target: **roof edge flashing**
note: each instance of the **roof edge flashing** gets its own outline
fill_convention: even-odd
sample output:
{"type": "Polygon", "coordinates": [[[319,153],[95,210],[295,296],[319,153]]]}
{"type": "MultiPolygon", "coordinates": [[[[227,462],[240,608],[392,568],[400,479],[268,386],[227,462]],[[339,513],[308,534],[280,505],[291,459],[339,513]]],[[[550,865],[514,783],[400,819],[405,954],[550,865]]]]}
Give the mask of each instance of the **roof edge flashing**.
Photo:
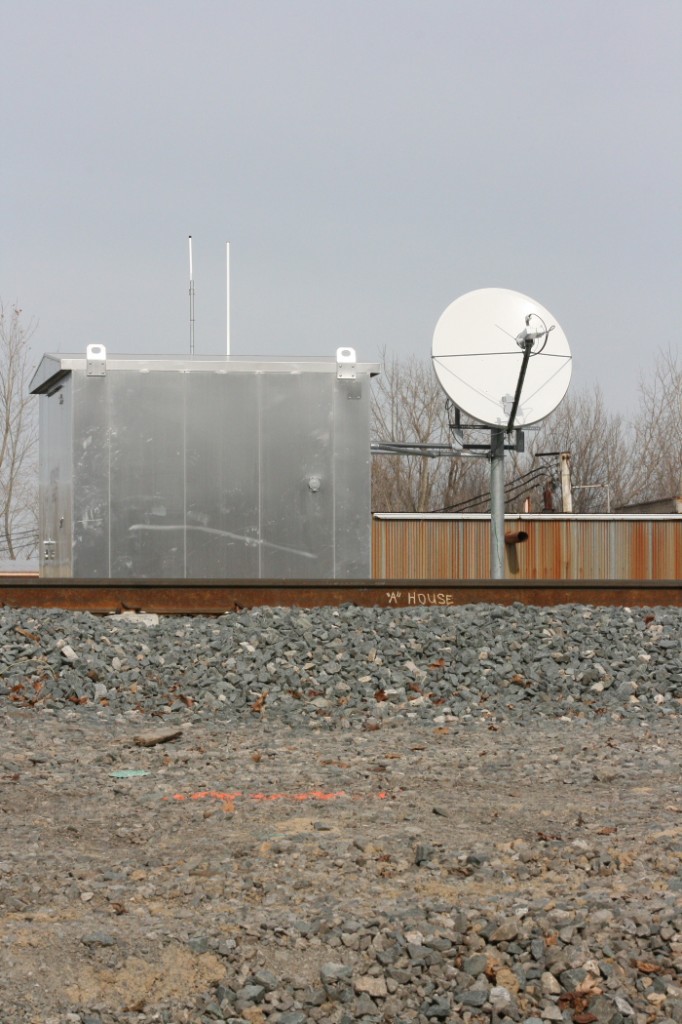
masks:
{"type": "MultiPolygon", "coordinates": [[[[155,372],[176,372],[253,373],[260,372],[297,374],[304,373],[325,373],[338,375],[338,364],[336,358],[324,359],[316,357],[276,358],[241,356],[221,356],[135,355],[106,353],[106,371],[129,370],[155,372]]],[[[43,356],[28,388],[32,394],[42,394],[52,388],[57,380],[74,371],[87,372],[89,360],[87,354],[70,354],[48,353],[43,356]]],[[[357,374],[372,377],[380,374],[381,368],[378,363],[356,363],[355,370],[357,374]]]]}

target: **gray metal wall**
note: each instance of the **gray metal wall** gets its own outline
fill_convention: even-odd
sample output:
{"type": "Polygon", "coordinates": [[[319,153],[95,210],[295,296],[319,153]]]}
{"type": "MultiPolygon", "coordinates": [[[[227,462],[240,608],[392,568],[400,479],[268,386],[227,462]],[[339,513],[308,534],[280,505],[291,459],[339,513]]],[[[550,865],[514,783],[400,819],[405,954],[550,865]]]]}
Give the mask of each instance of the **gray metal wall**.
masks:
{"type": "Polygon", "coordinates": [[[370,575],[369,373],[354,381],[338,380],[335,372],[175,372],[109,368],[105,376],[90,376],[75,368],[59,380],[60,392],[41,394],[41,483],[42,575],[87,578],[364,578],[370,575]],[[54,532],[58,535],[54,558],[44,543],[54,532]]]}
{"type": "Polygon", "coordinates": [[[70,575],[72,556],[72,514],[73,466],[71,455],[73,402],[70,378],[64,378],[50,394],[41,397],[39,411],[39,428],[41,441],[39,454],[40,530],[41,543],[40,548],[41,573],[52,576],[70,575]],[[43,438],[49,439],[49,445],[42,443],[43,438]]]}

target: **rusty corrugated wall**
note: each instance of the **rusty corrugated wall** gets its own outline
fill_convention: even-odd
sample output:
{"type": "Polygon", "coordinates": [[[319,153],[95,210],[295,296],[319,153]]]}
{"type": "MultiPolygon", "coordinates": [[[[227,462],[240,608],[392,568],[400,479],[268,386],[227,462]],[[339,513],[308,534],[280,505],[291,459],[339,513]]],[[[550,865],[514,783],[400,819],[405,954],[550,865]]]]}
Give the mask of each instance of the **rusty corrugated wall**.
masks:
{"type": "MultiPolygon", "coordinates": [[[[669,580],[682,578],[682,515],[620,516],[510,515],[505,518],[505,532],[523,531],[529,535],[525,543],[506,546],[506,577],[514,579],[597,579],[669,580]]],[[[433,516],[376,514],[373,518],[372,541],[372,573],[374,579],[488,579],[490,574],[490,517],[483,515],[456,516],[452,515],[433,516]]]]}

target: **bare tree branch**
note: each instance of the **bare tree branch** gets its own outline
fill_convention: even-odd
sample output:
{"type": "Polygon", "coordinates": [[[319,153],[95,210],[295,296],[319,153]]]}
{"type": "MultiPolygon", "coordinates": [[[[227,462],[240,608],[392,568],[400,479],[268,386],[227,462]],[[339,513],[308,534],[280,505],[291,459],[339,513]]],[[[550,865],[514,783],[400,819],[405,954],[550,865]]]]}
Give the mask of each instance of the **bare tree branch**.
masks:
{"type": "MultiPolygon", "coordinates": [[[[537,457],[540,451],[565,451],[571,454],[574,512],[600,512],[632,500],[636,491],[636,471],[631,434],[620,415],[609,412],[597,386],[591,392],[567,396],[555,412],[543,422],[537,432],[526,431],[526,453],[509,452],[506,461],[506,510],[522,512],[527,498],[535,512],[544,509],[544,490],[553,478],[558,484],[558,457],[546,461],[537,457]]],[[[372,506],[375,511],[420,512],[466,507],[481,512],[489,510],[489,465],[486,459],[451,458],[434,460],[418,456],[374,456],[372,506]]],[[[384,359],[384,371],[375,381],[372,411],[372,441],[413,443],[450,443],[451,436],[444,396],[430,364],[413,358],[405,361],[384,359]]],[[[682,435],[672,446],[679,457],[682,452],[682,435]]],[[[665,381],[672,379],[669,365],[661,372],[665,381]]],[[[682,369],[678,370],[677,386],[682,394],[682,369]]],[[[557,496],[555,507],[560,511],[560,501],[557,496]]]]}
{"type": "MultiPolygon", "coordinates": [[[[383,372],[374,381],[372,408],[372,441],[423,444],[449,444],[451,440],[445,396],[429,363],[413,357],[404,361],[394,358],[387,360],[383,352],[383,372]]],[[[450,457],[436,459],[415,455],[374,455],[372,477],[372,506],[374,511],[395,512],[426,512],[441,508],[481,489],[481,482],[487,475],[486,461],[463,458],[454,455],[450,457]]]]}
{"type": "Polygon", "coordinates": [[[635,424],[636,475],[634,501],[648,501],[679,496],[682,492],[682,369],[678,354],[670,349],[659,353],[650,378],[640,380],[640,402],[635,424]]]}
{"type": "Polygon", "coordinates": [[[19,556],[30,557],[35,551],[37,543],[37,488],[36,469],[38,436],[35,398],[28,393],[31,373],[30,352],[30,340],[37,326],[33,320],[26,324],[22,321],[22,310],[15,305],[7,309],[0,301],[0,518],[2,537],[0,553],[13,560],[19,556]]]}
{"type": "MultiPolygon", "coordinates": [[[[557,409],[543,423],[529,445],[530,455],[536,457],[542,451],[570,452],[573,511],[577,513],[601,512],[632,500],[634,487],[633,474],[632,439],[621,416],[610,412],[606,407],[602,392],[597,384],[591,391],[567,395],[557,409]]],[[[558,477],[558,458],[546,462],[550,474],[558,477]]]]}

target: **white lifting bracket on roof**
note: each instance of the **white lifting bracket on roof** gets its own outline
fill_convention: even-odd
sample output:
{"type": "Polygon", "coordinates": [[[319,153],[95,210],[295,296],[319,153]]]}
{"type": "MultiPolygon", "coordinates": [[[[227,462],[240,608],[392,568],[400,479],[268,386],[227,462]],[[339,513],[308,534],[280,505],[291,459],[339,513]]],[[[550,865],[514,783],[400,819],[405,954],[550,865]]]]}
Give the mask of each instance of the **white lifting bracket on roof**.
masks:
{"type": "Polygon", "coordinates": [[[356,351],[352,348],[342,347],[337,349],[336,353],[337,365],[337,379],[355,380],[357,376],[356,367],[356,351]]]}
{"type": "Polygon", "coordinates": [[[98,344],[92,344],[87,346],[86,351],[86,376],[106,376],[106,349],[104,345],[98,344]]]}

